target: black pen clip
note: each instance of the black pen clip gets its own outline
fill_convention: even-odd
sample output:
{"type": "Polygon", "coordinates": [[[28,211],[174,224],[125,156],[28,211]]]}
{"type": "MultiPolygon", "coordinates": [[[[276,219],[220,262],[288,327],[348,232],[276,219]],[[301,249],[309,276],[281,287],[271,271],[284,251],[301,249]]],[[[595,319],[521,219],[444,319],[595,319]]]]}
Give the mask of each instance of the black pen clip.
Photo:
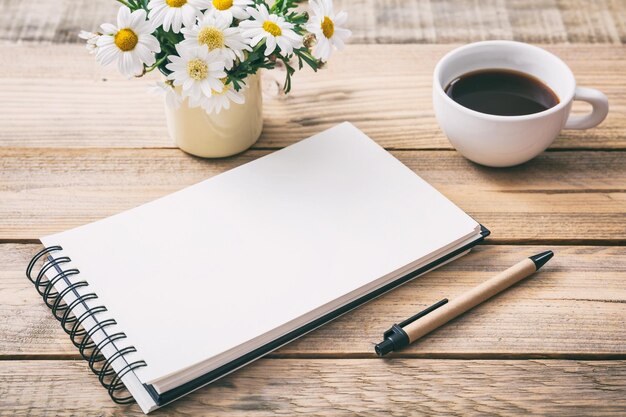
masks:
{"type": "Polygon", "coordinates": [[[425,309],[419,312],[413,316],[405,320],[400,323],[399,324],[400,327],[404,327],[409,324],[422,317],[430,313],[440,307],[444,305],[448,302],[448,298],[445,298],[440,301],[425,309]]]}

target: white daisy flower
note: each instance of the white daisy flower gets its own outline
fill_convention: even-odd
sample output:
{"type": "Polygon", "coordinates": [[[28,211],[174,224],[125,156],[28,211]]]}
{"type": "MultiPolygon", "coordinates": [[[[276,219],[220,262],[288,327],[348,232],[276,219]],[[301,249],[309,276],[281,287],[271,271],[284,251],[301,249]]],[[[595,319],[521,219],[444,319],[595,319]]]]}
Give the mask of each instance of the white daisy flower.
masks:
{"type": "Polygon", "coordinates": [[[206,9],[213,10],[218,14],[225,16],[232,21],[234,18],[240,20],[248,19],[249,15],[246,11],[246,7],[253,4],[253,0],[189,0],[191,4],[202,10],[206,9]]]}
{"type": "Polygon", "coordinates": [[[237,104],[242,104],[246,101],[243,95],[243,88],[238,91],[236,91],[231,83],[227,84],[224,84],[221,92],[213,91],[213,94],[205,100],[202,106],[208,113],[214,113],[219,114],[222,109],[229,110],[231,101],[237,104]]]}
{"type": "Polygon", "coordinates": [[[137,10],[131,13],[127,7],[123,6],[118,10],[117,26],[107,23],[101,25],[103,35],[99,36],[97,43],[96,59],[103,65],[107,65],[117,59],[119,71],[126,76],[142,75],[144,68],[144,64],[148,66],[152,65],[156,62],[155,53],[161,52],[160,45],[157,39],[151,34],[153,30],[150,24],[146,19],[146,10],[137,10]]]}
{"type": "Polygon", "coordinates": [[[317,40],[313,53],[316,58],[326,62],[332,53],[333,46],[339,50],[343,49],[345,42],[351,35],[351,31],[341,27],[347,20],[347,13],[342,11],[335,15],[333,11],[333,5],[332,0],[309,0],[309,4],[312,10],[313,14],[306,27],[308,31],[315,35],[317,40]]]}
{"type": "Polygon", "coordinates": [[[90,54],[93,54],[97,52],[97,42],[100,36],[100,34],[87,31],[81,30],[78,35],[79,38],[86,40],[86,47],[90,54]]]}
{"type": "Polygon", "coordinates": [[[148,91],[153,94],[164,97],[166,102],[167,106],[177,109],[179,108],[182,101],[182,97],[176,92],[174,88],[170,83],[162,82],[158,82],[149,88],[148,91]]]}
{"type": "Polygon", "coordinates": [[[225,63],[222,58],[219,50],[214,50],[210,52],[205,48],[186,48],[177,43],[176,48],[179,56],[173,55],[167,56],[170,62],[165,67],[172,72],[168,77],[169,80],[173,80],[173,86],[182,86],[182,94],[184,98],[189,98],[189,106],[196,107],[202,105],[207,98],[211,97],[213,91],[220,92],[223,90],[224,86],[221,79],[226,77],[225,69],[225,63]]]}
{"type": "Polygon", "coordinates": [[[186,47],[206,47],[209,51],[218,50],[226,64],[226,69],[232,68],[234,61],[238,58],[244,60],[244,50],[251,50],[246,41],[241,34],[241,30],[237,27],[230,27],[233,20],[224,15],[215,14],[211,11],[207,10],[198,21],[196,25],[190,28],[183,28],[181,32],[185,35],[185,39],[180,43],[186,47]]]}
{"type": "Polygon", "coordinates": [[[149,14],[150,21],[157,27],[162,25],[165,32],[171,30],[175,33],[179,33],[183,25],[189,27],[194,25],[198,16],[200,15],[200,11],[187,0],[150,0],[148,4],[149,14]]]}
{"type": "Polygon", "coordinates": [[[302,37],[293,31],[294,24],[285,21],[284,17],[269,13],[268,9],[265,5],[261,5],[256,9],[248,6],[247,12],[252,16],[253,20],[244,20],[238,26],[243,29],[242,35],[245,37],[251,38],[250,45],[255,46],[264,39],[266,40],[265,56],[271,55],[275,50],[277,45],[280,49],[281,53],[285,56],[292,54],[294,49],[302,48],[302,37]]]}

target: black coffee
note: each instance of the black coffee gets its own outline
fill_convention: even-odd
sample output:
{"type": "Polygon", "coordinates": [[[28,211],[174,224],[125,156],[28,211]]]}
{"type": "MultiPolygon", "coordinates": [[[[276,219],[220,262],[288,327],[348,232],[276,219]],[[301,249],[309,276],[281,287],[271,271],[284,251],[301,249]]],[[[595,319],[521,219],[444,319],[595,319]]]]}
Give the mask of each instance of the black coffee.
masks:
{"type": "Polygon", "coordinates": [[[488,69],[468,73],[461,76],[451,82],[445,89],[446,94],[459,104],[476,111],[489,114],[507,116],[516,116],[537,113],[548,109],[559,103],[557,95],[547,86],[537,79],[527,74],[511,70],[495,69],[488,69]]]}

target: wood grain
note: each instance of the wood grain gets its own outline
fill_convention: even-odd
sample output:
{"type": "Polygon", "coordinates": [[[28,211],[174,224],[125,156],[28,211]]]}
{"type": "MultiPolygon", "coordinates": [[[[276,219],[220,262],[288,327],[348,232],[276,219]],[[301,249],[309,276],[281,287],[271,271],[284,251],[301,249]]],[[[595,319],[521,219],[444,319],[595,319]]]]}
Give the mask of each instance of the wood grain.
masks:
{"type": "MultiPolygon", "coordinates": [[[[0,0],[0,53],[5,57],[0,83],[0,242],[24,242],[130,208],[281,148],[347,119],[393,152],[400,159],[493,231],[490,242],[507,245],[481,246],[466,257],[395,290],[288,345],[266,358],[153,414],[158,415],[305,415],[310,416],[385,415],[626,415],[626,188],[626,72],[626,2],[619,0],[334,0],[338,6],[349,10],[352,44],[320,73],[299,72],[290,96],[277,94],[284,74],[279,70],[264,74],[265,130],[255,150],[233,158],[209,162],[180,153],[165,133],[162,103],[145,90],[159,76],[127,81],[111,68],[101,69],[77,42],[76,33],[114,19],[117,3],[112,0],[36,1],[0,0]],[[487,169],[471,164],[454,152],[436,124],[431,105],[431,74],[437,60],[459,43],[486,39],[511,39],[544,44],[572,67],[579,85],[599,88],[610,97],[611,113],[600,127],[586,131],[564,131],[548,152],[529,164],[506,170],[487,169]],[[449,324],[404,351],[384,360],[373,359],[373,345],[389,325],[444,297],[453,298],[526,256],[549,248],[557,255],[540,273],[449,324]],[[553,246],[587,244],[612,246],[553,246]]],[[[115,406],[82,361],[77,360],[77,352],[23,274],[26,263],[40,245],[2,243],[0,253],[0,416],[55,415],[143,416],[138,406],[115,406]]],[[[588,110],[576,103],[576,112],[588,110]]]]}
{"type": "MultiPolygon", "coordinates": [[[[80,45],[42,45],[26,43],[0,45],[0,54],[13,58],[4,62],[0,82],[0,146],[9,147],[101,148],[116,147],[133,148],[174,147],[166,132],[162,100],[147,93],[148,85],[158,79],[157,73],[139,80],[126,80],[113,68],[101,69],[80,45]]],[[[264,108],[265,128],[256,148],[280,148],[346,120],[356,123],[367,134],[384,146],[393,149],[453,149],[436,124],[431,103],[432,72],[437,61],[456,45],[351,45],[346,51],[335,56],[326,69],[317,73],[304,71],[296,75],[292,93],[286,96],[278,93],[284,74],[279,70],[267,72],[264,77],[265,104],[264,108]]],[[[611,110],[608,117],[599,127],[585,131],[564,131],[553,145],[552,149],[626,149],[626,94],[623,87],[626,83],[626,48],[619,46],[595,45],[561,45],[546,48],[562,57],[572,68],[580,85],[599,88],[609,96],[611,110]]],[[[576,111],[587,111],[583,104],[575,104],[576,111]]]]}
{"type": "MultiPolygon", "coordinates": [[[[505,170],[485,168],[469,162],[456,153],[444,151],[395,151],[394,155],[493,232],[490,241],[501,242],[624,243],[626,232],[626,166],[623,152],[549,152],[524,165],[505,170]]],[[[204,160],[190,156],[178,150],[87,149],[81,150],[0,148],[0,239],[5,241],[30,240],[105,217],[136,206],[185,187],[264,155],[268,151],[251,151],[236,157],[217,160],[204,160]]]]}
{"type": "MultiPolygon", "coordinates": [[[[529,42],[556,43],[575,42],[620,44],[626,42],[625,3],[619,0],[481,0],[335,0],[336,9],[349,11],[350,16],[348,25],[353,32],[352,43],[429,43],[462,42],[492,39],[511,39],[529,42]]],[[[79,42],[76,35],[81,29],[96,30],[101,23],[114,21],[118,4],[113,0],[82,0],[64,1],[42,0],[35,2],[27,2],[20,0],[2,0],[0,4],[3,10],[0,20],[0,39],[14,41],[65,42],[79,42]]]]}
{"type": "MultiPolygon", "coordinates": [[[[401,359],[385,360],[287,360],[263,359],[150,415],[156,416],[175,415],[180,416],[217,415],[242,416],[305,415],[309,416],[442,415],[458,416],[479,415],[622,416],[626,407],[626,361],[476,361],[468,360],[456,361],[401,359]]],[[[37,361],[0,361],[0,416],[53,415],[92,415],[97,410],[99,416],[141,416],[141,412],[136,405],[119,406],[110,401],[94,375],[81,362],[37,361]]]]}
{"type": "MultiPolygon", "coordinates": [[[[626,282],[623,278],[626,273],[626,252],[620,247],[560,247],[551,247],[557,254],[539,273],[438,330],[395,356],[429,358],[621,358],[626,359],[626,282]]],[[[546,250],[545,246],[506,246],[480,246],[466,257],[411,282],[348,314],[277,351],[273,357],[318,358],[374,357],[373,345],[390,325],[445,297],[454,298],[525,257],[546,250]]],[[[0,358],[79,358],[76,350],[24,275],[25,266],[40,245],[5,244],[0,246],[0,331],[0,358]]]]}

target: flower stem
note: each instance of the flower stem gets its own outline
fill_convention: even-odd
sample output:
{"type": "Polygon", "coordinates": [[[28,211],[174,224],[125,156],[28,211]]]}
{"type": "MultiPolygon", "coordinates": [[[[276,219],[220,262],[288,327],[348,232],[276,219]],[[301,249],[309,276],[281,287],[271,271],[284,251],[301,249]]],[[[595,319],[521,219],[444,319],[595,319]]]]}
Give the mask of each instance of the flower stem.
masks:
{"type": "Polygon", "coordinates": [[[124,5],[130,9],[132,10],[132,8],[126,1],[122,0],[116,0],[120,3],[124,5]]]}
{"type": "Polygon", "coordinates": [[[158,60],[152,65],[150,67],[146,67],[145,72],[146,73],[150,72],[159,67],[167,58],[167,56],[164,56],[158,60]]]}

